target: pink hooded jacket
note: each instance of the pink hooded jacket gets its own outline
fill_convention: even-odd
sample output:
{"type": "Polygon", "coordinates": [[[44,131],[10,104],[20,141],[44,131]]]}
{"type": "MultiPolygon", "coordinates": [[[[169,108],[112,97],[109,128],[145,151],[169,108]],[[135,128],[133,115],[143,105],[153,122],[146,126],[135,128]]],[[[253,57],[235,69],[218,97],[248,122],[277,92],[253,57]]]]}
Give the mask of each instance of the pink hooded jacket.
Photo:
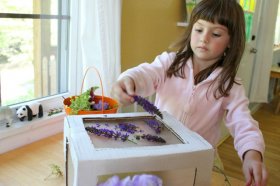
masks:
{"type": "MultiPolygon", "coordinates": [[[[211,144],[216,148],[220,135],[220,125],[223,118],[230,133],[234,138],[234,145],[241,160],[244,153],[248,150],[255,150],[261,152],[263,156],[265,147],[263,137],[257,122],[252,117],[248,108],[249,101],[245,94],[243,85],[234,84],[228,97],[223,97],[217,100],[213,96],[216,85],[209,88],[210,85],[220,72],[221,68],[216,69],[208,78],[196,85],[194,83],[193,66],[190,58],[185,67],[185,79],[178,77],[167,78],[166,71],[172,63],[176,54],[164,52],[155,59],[151,64],[145,63],[128,70],[121,74],[120,78],[128,76],[134,80],[136,88],[136,94],[146,97],[156,93],[155,105],[162,111],[166,111],[184,124],[188,128],[196,132],[206,139],[211,144]]],[[[240,79],[235,80],[241,83],[240,79]]]]}

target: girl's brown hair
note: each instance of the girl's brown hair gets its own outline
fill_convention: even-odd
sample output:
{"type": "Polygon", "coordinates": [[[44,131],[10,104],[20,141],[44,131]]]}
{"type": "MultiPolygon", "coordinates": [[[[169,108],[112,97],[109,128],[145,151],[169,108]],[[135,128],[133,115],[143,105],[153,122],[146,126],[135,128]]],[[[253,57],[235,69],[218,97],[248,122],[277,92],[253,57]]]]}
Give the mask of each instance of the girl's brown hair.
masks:
{"type": "Polygon", "coordinates": [[[174,60],[172,64],[169,68],[167,72],[167,77],[171,77],[173,76],[178,77],[185,78],[184,72],[184,68],[186,64],[188,59],[193,56],[193,52],[190,45],[190,41],[192,29],[194,24],[200,19],[214,23],[217,23],[227,27],[230,37],[230,41],[229,45],[230,47],[225,50],[225,55],[219,60],[214,64],[207,68],[199,72],[195,77],[195,84],[196,84],[204,80],[218,67],[222,67],[222,70],[218,77],[214,80],[218,82],[218,86],[214,94],[215,98],[218,99],[221,97],[229,95],[229,92],[235,82],[235,78],[243,53],[245,46],[245,26],[244,13],[241,6],[234,0],[202,0],[194,9],[192,12],[189,25],[188,26],[185,33],[179,42],[177,42],[175,46],[179,47],[179,49],[174,60]]]}

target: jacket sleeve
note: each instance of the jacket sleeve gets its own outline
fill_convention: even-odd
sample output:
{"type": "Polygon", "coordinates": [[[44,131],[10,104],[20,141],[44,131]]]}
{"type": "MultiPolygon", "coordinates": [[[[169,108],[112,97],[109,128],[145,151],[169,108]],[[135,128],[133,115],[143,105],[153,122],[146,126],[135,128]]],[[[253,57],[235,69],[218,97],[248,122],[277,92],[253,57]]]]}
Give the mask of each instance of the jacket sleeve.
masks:
{"type": "Polygon", "coordinates": [[[118,79],[120,79],[126,76],[130,77],[134,80],[136,91],[135,89],[136,94],[146,97],[151,95],[154,94],[158,87],[165,81],[166,77],[166,72],[169,67],[173,61],[175,56],[175,53],[171,53],[163,52],[161,55],[157,56],[153,62],[151,64],[147,63],[140,64],[139,66],[129,69],[122,73],[118,79]]]}
{"type": "Polygon", "coordinates": [[[248,107],[249,101],[246,96],[245,91],[243,85],[234,84],[233,88],[232,88],[229,96],[225,98],[225,108],[227,112],[225,120],[226,125],[234,139],[234,146],[237,151],[239,156],[241,160],[243,160],[243,156],[246,151],[250,150],[254,150],[258,151],[262,154],[262,158],[264,153],[265,147],[263,136],[259,128],[259,125],[257,121],[252,118],[250,111],[248,107]]]}

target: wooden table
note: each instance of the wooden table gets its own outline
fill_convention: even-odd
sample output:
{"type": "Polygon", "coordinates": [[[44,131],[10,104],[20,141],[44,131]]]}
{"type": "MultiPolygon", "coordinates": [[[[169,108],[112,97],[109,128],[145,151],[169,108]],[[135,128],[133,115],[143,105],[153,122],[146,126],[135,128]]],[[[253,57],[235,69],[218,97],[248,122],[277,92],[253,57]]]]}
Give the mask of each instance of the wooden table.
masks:
{"type": "MultiPolygon", "coordinates": [[[[274,88],[273,88],[274,90],[273,91],[275,96],[277,96],[278,93],[280,97],[280,93],[278,91],[278,82],[280,78],[280,67],[275,65],[276,66],[272,66],[270,74],[270,77],[275,79],[274,88]]],[[[280,98],[277,103],[276,109],[275,110],[275,114],[277,114],[279,112],[280,108],[280,98]]]]}

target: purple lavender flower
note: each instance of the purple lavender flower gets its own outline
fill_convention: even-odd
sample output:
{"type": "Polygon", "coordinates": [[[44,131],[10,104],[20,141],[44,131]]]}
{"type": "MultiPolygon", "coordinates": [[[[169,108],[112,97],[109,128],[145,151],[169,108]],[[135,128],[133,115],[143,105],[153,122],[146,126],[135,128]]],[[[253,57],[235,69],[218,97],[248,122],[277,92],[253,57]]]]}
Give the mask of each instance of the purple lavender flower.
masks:
{"type": "Polygon", "coordinates": [[[128,134],[122,134],[120,138],[121,138],[122,141],[127,141],[129,136],[128,134]]]}
{"type": "Polygon", "coordinates": [[[89,127],[85,127],[85,130],[98,136],[102,136],[107,138],[111,138],[116,139],[114,140],[121,139],[123,141],[131,141],[129,140],[128,139],[129,135],[127,134],[122,134],[122,133],[118,131],[114,131],[109,129],[103,128],[97,128],[93,126],[87,126],[89,127]]]}
{"type": "Polygon", "coordinates": [[[114,137],[115,141],[116,140],[119,138],[121,138],[122,134],[121,132],[117,131],[116,130],[114,137]]]}
{"type": "Polygon", "coordinates": [[[161,132],[164,128],[163,124],[157,121],[157,120],[152,119],[148,119],[143,121],[158,134],[161,133],[161,132]]]}
{"type": "MultiPolygon", "coordinates": [[[[102,100],[99,100],[99,102],[92,105],[91,106],[93,110],[102,110],[102,100]]],[[[103,110],[107,110],[109,108],[109,104],[106,102],[104,102],[103,105],[103,110]]]]}
{"type": "Polygon", "coordinates": [[[166,142],[162,137],[149,134],[145,134],[141,135],[142,140],[143,139],[147,139],[145,140],[155,142],[162,143],[166,143],[166,142]]]}
{"type": "Polygon", "coordinates": [[[137,126],[131,123],[127,123],[123,122],[125,123],[119,123],[118,126],[121,131],[125,131],[131,134],[135,134],[133,133],[137,132],[138,128],[137,126]]]}
{"type": "Polygon", "coordinates": [[[151,114],[155,114],[159,116],[162,120],[163,116],[162,114],[157,107],[146,99],[140,96],[134,95],[136,96],[133,96],[134,99],[137,104],[143,107],[143,109],[151,114]]]}
{"type": "MultiPolygon", "coordinates": [[[[97,124],[90,126],[85,127],[85,130],[98,136],[102,136],[108,138],[116,140],[120,140],[124,142],[127,141],[129,141],[135,144],[137,144],[136,142],[130,139],[129,140],[130,134],[134,134],[140,131],[136,125],[129,123],[119,123],[117,128],[116,126],[113,130],[108,128],[102,128],[101,129],[100,124],[97,124]],[[128,133],[123,133],[120,131],[124,131],[128,133]]],[[[144,139],[148,141],[162,143],[166,143],[166,142],[163,138],[158,136],[154,136],[150,134],[144,134],[138,135],[139,134],[135,135],[134,136],[136,140],[144,139]]],[[[105,126],[109,126],[109,124],[105,123],[105,126]]]]}

